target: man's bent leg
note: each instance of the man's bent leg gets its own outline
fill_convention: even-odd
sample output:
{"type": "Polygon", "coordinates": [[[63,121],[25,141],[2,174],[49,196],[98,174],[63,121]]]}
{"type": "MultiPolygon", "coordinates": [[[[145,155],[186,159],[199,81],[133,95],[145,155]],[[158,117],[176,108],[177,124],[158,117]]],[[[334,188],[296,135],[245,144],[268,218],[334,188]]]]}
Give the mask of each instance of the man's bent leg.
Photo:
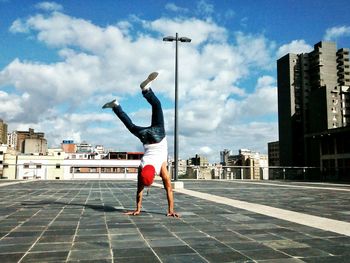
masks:
{"type": "Polygon", "coordinates": [[[137,126],[133,124],[133,123],[127,114],[125,113],[120,105],[118,105],[112,108],[112,109],[114,112],[124,124],[129,131],[133,134],[140,139],[140,131],[145,128],[143,127],[137,126]]]}
{"type": "Polygon", "coordinates": [[[162,108],[161,103],[152,90],[153,89],[149,89],[147,90],[142,92],[143,95],[150,104],[151,104],[152,108],[152,121],[151,126],[164,126],[164,119],[163,112],[162,108]]]}

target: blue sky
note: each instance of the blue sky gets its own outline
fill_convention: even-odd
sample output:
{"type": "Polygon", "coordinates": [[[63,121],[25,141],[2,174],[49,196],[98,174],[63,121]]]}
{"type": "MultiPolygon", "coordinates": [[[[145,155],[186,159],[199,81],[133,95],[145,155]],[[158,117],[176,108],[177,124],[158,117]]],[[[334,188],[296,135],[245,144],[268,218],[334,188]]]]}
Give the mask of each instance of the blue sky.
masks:
{"type": "Polygon", "coordinates": [[[281,56],[290,52],[298,53],[309,52],[316,43],[322,40],[336,41],[339,48],[350,47],[349,1],[254,0],[188,1],[157,1],[73,0],[49,2],[38,1],[0,0],[0,117],[9,124],[9,130],[26,130],[30,127],[45,133],[50,146],[55,147],[64,139],[72,139],[77,142],[86,141],[93,144],[103,144],[106,148],[121,151],[143,150],[141,143],[127,131],[111,111],[101,109],[102,104],[116,97],[137,124],[147,126],[150,121],[150,108],[140,94],[139,84],[151,71],[159,71],[160,75],[153,85],[153,89],[163,102],[170,156],[173,150],[174,64],[174,43],[162,42],[162,37],[176,34],[192,38],[192,43],[179,43],[179,105],[180,157],[185,159],[197,154],[206,155],[212,163],[219,161],[219,151],[227,148],[236,153],[240,147],[266,153],[267,142],[278,140],[276,70],[276,60],[281,56]]]}

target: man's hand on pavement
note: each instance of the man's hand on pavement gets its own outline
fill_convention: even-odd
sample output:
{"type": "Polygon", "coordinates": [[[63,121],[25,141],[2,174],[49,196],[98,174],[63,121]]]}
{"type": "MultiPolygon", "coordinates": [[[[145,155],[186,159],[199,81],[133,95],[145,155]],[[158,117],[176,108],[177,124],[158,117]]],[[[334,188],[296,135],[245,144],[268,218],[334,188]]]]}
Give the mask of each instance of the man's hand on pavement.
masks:
{"type": "Polygon", "coordinates": [[[174,212],[169,212],[168,211],[167,216],[179,218],[180,216],[180,215],[174,212]]]}
{"type": "Polygon", "coordinates": [[[131,211],[124,213],[127,215],[131,215],[135,216],[140,214],[142,212],[138,210],[134,210],[136,211],[131,211]]]}

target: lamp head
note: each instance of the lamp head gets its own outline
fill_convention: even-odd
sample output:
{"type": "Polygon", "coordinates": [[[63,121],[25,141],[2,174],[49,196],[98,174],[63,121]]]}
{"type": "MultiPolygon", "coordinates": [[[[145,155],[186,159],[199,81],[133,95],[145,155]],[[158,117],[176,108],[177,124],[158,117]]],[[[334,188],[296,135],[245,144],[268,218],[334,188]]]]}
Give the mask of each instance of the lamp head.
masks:
{"type": "Polygon", "coordinates": [[[169,42],[176,40],[176,38],[172,36],[166,36],[168,37],[164,37],[163,40],[164,41],[171,41],[169,42]]]}
{"type": "Polygon", "coordinates": [[[181,37],[178,39],[182,42],[191,42],[191,39],[186,37],[181,37]]]}

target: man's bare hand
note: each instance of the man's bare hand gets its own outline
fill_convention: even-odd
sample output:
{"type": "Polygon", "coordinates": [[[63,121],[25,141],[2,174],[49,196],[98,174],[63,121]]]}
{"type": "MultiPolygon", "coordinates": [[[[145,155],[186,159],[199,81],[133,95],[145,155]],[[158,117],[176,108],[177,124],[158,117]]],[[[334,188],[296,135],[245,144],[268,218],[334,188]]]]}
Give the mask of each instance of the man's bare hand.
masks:
{"type": "Polygon", "coordinates": [[[138,210],[134,210],[136,211],[130,211],[123,214],[130,215],[131,215],[135,216],[140,214],[142,212],[138,210]]]}
{"type": "Polygon", "coordinates": [[[166,214],[168,215],[166,216],[170,217],[174,217],[179,218],[180,216],[180,215],[174,212],[170,212],[166,214]]]}

